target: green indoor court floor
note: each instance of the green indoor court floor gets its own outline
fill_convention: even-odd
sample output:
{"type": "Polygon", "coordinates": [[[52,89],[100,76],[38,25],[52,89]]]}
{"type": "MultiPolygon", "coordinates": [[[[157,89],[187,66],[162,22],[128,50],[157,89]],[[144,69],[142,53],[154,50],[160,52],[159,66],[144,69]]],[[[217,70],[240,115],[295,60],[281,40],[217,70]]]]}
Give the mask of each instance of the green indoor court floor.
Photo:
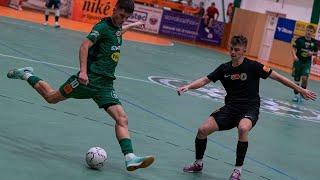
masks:
{"type": "MultiPolygon", "coordinates": [[[[172,46],[159,46],[127,41],[123,43],[120,59],[116,74],[115,88],[129,117],[129,126],[136,155],[156,155],[156,161],[150,168],[129,172],[125,170],[124,159],[114,133],[114,121],[91,100],[79,100],[71,99],[54,105],[48,104],[24,81],[7,79],[6,74],[9,69],[19,67],[32,66],[39,77],[51,83],[57,89],[72,74],[76,74],[78,67],[78,47],[87,34],[61,29],[56,29],[22,21],[0,17],[0,176],[2,180],[60,180],[68,179],[77,180],[106,180],[136,180],[227,180],[234,165],[237,134],[236,129],[215,133],[210,136],[207,147],[204,170],[199,174],[190,174],[182,172],[183,165],[194,161],[194,139],[198,126],[216,109],[223,106],[224,90],[219,82],[178,97],[174,89],[182,84],[208,74],[220,64],[229,60],[228,56],[211,50],[176,43],[172,46]],[[105,149],[109,156],[106,165],[99,171],[88,169],[84,159],[86,151],[92,146],[99,146],[105,149]]],[[[249,180],[261,179],[284,180],[300,179],[305,180],[319,180],[320,173],[317,169],[320,156],[320,101],[304,102],[298,104],[291,102],[293,91],[270,79],[261,80],[260,94],[262,99],[260,118],[250,135],[248,148],[242,179],[249,180]]],[[[308,87],[320,95],[320,83],[311,80],[308,87]]],[[[289,77],[285,72],[279,72],[289,77]]]]}

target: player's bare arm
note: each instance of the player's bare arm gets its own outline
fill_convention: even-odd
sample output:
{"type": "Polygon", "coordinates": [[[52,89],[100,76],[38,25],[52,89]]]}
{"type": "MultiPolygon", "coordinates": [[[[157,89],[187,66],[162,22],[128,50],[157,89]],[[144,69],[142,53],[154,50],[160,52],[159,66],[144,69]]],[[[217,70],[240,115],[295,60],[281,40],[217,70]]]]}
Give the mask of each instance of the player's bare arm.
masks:
{"type": "Polygon", "coordinates": [[[78,79],[81,84],[83,84],[87,85],[89,82],[88,76],[87,73],[87,64],[88,52],[89,48],[93,45],[93,42],[91,40],[87,39],[83,41],[80,47],[79,52],[80,70],[79,76],[78,79]]]}
{"type": "Polygon", "coordinates": [[[297,49],[293,47],[292,49],[292,53],[294,61],[297,61],[298,59],[298,57],[296,55],[297,49]]]}
{"type": "Polygon", "coordinates": [[[204,86],[212,81],[210,80],[205,76],[206,77],[203,77],[194,81],[189,84],[179,87],[177,90],[178,95],[180,95],[185,92],[189,90],[190,89],[197,89],[204,86]]]}
{"type": "Polygon", "coordinates": [[[297,85],[296,84],[285,77],[281,75],[274,71],[272,71],[271,75],[270,73],[270,78],[271,78],[283,84],[288,87],[293,89],[299,92],[304,98],[304,99],[309,100],[315,100],[317,95],[313,92],[307,89],[305,89],[297,85]]]}
{"type": "Polygon", "coordinates": [[[126,25],[122,26],[122,34],[123,34],[128,30],[136,27],[140,28],[144,28],[145,24],[145,23],[141,21],[139,21],[126,25]]]}
{"type": "Polygon", "coordinates": [[[308,56],[317,56],[318,54],[318,52],[314,51],[308,51],[308,56]]]}

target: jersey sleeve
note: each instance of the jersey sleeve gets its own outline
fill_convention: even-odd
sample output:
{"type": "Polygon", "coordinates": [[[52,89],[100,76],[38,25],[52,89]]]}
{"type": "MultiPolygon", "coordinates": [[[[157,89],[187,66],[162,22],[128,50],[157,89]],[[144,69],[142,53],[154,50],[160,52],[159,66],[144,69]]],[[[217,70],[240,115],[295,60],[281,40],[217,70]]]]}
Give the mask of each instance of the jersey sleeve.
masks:
{"type": "Polygon", "coordinates": [[[95,25],[91,31],[87,36],[87,40],[88,39],[94,43],[95,43],[103,36],[103,32],[106,27],[106,25],[102,24],[98,24],[96,25],[95,25]]]}
{"type": "Polygon", "coordinates": [[[254,66],[253,68],[257,71],[257,75],[261,78],[265,79],[269,77],[272,72],[272,69],[267,66],[264,65],[258,62],[256,62],[255,61],[254,66]]]}
{"type": "Polygon", "coordinates": [[[220,80],[223,75],[223,66],[221,65],[212,72],[208,75],[207,74],[207,78],[213,82],[215,82],[219,80],[220,80]]]}

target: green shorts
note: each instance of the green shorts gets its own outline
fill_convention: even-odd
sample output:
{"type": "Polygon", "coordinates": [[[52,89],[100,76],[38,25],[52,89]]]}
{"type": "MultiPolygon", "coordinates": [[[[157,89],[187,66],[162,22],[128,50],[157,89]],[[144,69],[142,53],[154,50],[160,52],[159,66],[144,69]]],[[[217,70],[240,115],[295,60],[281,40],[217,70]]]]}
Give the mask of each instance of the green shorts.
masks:
{"type": "Polygon", "coordinates": [[[89,73],[88,76],[89,80],[89,84],[87,85],[80,84],[78,80],[78,75],[72,75],[59,89],[59,90],[63,96],[67,98],[84,99],[92,99],[96,102],[100,109],[101,108],[108,107],[111,105],[120,104],[121,106],[121,103],[117,96],[113,87],[113,79],[108,77],[93,73],[89,73]]]}
{"type": "Polygon", "coordinates": [[[307,61],[308,62],[304,62],[300,60],[296,61],[294,61],[293,66],[292,72],[292,76],[296,79],[300,79],[301,76],[306,76],[308,77],[310,73],[311,69],[311,62],[307,61]]]}

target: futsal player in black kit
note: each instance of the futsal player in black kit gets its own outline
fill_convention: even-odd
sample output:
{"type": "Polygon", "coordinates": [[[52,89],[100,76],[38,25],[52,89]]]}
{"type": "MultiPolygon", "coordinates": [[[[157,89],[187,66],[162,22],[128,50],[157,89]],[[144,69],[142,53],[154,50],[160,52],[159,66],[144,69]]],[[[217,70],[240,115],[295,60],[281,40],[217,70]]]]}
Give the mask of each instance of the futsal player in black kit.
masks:
{"type": "Polygon", "coordinates": [[[191,89],[197,89],[211,82],[215,82],[220,80],[225,89],[227,94],[225,97],[225,105],[211,114],[207,120],[199,127],[195,141],[195,146],[196,160],[191,164],[187,165],[182,169],[186,172],[201,172],[203,168],[203,164],[202,160],[206,148],[207,140],[207,136],[216,131],[228,130],[237,127],[238,129],[238,141],[236,151],[236,160],[235,167],[230,177],[230,180],[240,180],[242,168],[248,146],[248,133],[257,122],[258,121],[260,104],[259,89],[259,82],[260,78],[265,79],[269,77],[274,80],[278,81],[287,86],[297,91],[307,100],[316,100],[316,94],[309,90],[303,88],[281,75],[260,63],[244,57],[247,44],[247,38],[243,36],[234,36],[231,41],[231,46],[230,51],[231,61],[222,64],[210,74],[181,87],[177,89],[179,95],[191,89]]]}

